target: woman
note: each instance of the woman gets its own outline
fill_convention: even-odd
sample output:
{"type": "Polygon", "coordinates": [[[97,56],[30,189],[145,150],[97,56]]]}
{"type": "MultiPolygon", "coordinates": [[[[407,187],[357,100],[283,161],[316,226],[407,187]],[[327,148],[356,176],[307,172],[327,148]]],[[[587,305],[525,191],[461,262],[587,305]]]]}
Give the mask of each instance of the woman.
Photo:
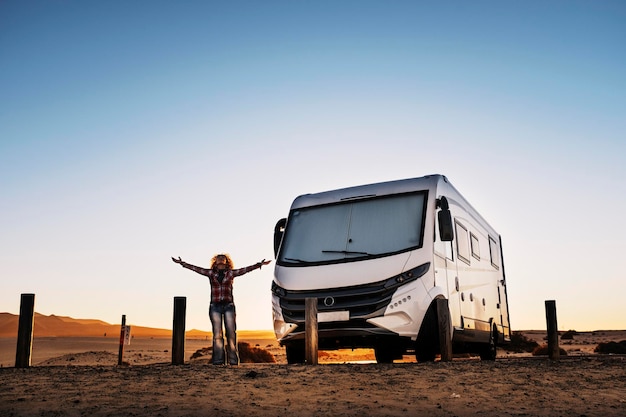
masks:
{"type": "Polygon", "coordinates": [[[236,335],[236,315],[233,294],[233,282],[234,278],[271,263],[265,259],[255,264],[241,269],[233,269],[234,265],[228,254],[217,254],[212,258],[210,268],[208,269],[192,265],[183,261],[180,257],[176,259],[172,257],[173,261],[186,268],[208,277],[211,287],[211,300],[209,314],[212,325],[213,341],[213,357],[212,361],[214,365],[225,365],[225,358],[224,343],[222,327],[224,326],[226,333],[228,360],[229,365],[239,365],[236,335]]]}

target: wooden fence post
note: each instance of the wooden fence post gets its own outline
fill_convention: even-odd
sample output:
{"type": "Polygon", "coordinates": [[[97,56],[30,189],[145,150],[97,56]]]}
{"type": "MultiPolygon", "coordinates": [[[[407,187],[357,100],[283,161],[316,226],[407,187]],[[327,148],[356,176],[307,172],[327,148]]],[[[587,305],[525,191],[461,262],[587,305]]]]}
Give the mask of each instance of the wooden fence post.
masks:
{"type": "Polygon", "coordinates": [[[317,308],[317,298],[306,298],[305,301],[305,363],[309,365],[318,365],[318,331],[317,308]]]}
{"type": "Polygon", "coordinates": [[[186,301],[186,297],[174,297],[173,333],[172,342],[172,365],[180,365],[184,364],[185,329],[186,301]]]}
{"type": "Polygon", "coordinates": [[[124,345],[125,333],[126,315],[122,315],[121,324],[120,338],[119,343],[118,362],[118,366],[121,366],[123,363],[123,355],[124,345]]]}
{"type": "Polygon", "coordinates": [[[560,356],[560,350],[558,340],[558,330],[556,308],[556,304],[555,300],[546,300],[545,303],[547,326],[548,348],[548,352],[550,360],[559,360],[560,356]]]}
{"type": "Polygon", "coordinates": [[[448,300],[443,298],[440,298],[436,300],[438,323],[439,342],[441,353],[441,361],[452,361],[452,346],[451,339],[450,318],[448,300]]]}
{"type": "Polygon", "coordinates": [[[34,317],[34,306],[35,294],[21,294],[20,312],[18,328],[18,332],[15,367],[18,368],[25,368],[30,367],[31,363],[32,343],[33,339],[34,317]]]}

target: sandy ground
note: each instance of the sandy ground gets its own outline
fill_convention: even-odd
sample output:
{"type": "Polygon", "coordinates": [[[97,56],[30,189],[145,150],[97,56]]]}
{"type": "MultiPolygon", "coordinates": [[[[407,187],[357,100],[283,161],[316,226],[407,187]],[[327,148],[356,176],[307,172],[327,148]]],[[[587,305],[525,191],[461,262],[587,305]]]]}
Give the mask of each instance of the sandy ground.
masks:
{"type": "MultiPolygon", "coordinates": [[[[240,333],[240,340],[271,351],[277,360],[276,364],[243,364],[237,367],[210,365],[208,357],[190,360],[192,353],[211,344],[205,340],[186,340],[185,365],[171,365],[171,340],[155,338],[135,339],[125,349],[124,358],[130,365],[117,366],[118,342],[93,338],[36,338],[33,347],[33,366],[25,369],[14,369],[15,340],[0,339],[0,357],[4,366],[0,369],[0,416],[305,416],[386,416],[409,415],[448,416],[626,416],[626,357],[619,355],[598,355],[592,353],[598,342],[625,340],[624,332],[588,332],[560,344],[569,354],[558,361],[500,351],[495,362],[481,361],[475,358],[457,358],[451,362],[417,363],[409,356],[404,361],[385,365],[372,363],[373,354],[370,350],[320,352],[320,366],[287,365],[282,348],[271,338],[244,338],[240,333]]],[[[542,342],[545,332],[526,332],[527,336],[542,342]]]]}

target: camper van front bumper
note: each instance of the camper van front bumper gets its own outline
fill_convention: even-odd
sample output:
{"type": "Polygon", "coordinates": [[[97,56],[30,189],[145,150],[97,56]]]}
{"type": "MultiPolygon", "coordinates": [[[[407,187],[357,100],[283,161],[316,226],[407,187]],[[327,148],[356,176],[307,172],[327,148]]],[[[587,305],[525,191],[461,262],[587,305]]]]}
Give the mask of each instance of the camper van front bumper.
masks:
{"type": "MultiPolygon", "coordinates": [[[[326,349],[355,348],[372,346],[374,340],[381,340],[386,338],[397,337],[397,333],[378,327],[364,321],[358,320],[353,322],[321,323],[318,324],[318,344],[320,349],[326,349]]],[[[305,338],[305,332],[304,325],[298,325],[294,330],[283,337],[280,341],[281,344],[293,343],[298,341],[303,342],[305,338]]]]}
{"type": "Polygon", "coordinates": [[[305,309],[305,299],[310,298],[317,298],[319,339],[339,336],[360,337],[397,334],[367,321],[371,319],[378,318],[384,315],[398,290],[415,281],[426,273],[430,267],[430,263],[426,263],[417,267],[379,282],[347,287],[310,290],[286,290],[273,281],[272,286],[275,331],[279,340],[295,339],[304,337],[305,309]],[[343,314],[344,318],[340,320],[325,320],[326,316],[331,316],[343,314]]]}

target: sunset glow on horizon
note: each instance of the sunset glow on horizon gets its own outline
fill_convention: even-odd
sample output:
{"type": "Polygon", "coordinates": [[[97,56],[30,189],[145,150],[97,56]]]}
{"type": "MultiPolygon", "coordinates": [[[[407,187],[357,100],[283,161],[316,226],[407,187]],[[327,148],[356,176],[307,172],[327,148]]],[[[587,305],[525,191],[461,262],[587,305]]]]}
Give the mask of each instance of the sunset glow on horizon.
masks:
{"type": "MultiPolygon", "coordinates": [[[[20,293],[36,293],[36,312],[118,323],[123,313],[131,325],[161,328],[172,327],[173,297],[187,296],[187,329],[210,330],[208,280],[173,263],[171,256],[205,268],[216,253],[229,252],[238,268],[273,258],[273,230],[277,220],[287,216],[291,201],[301,194],[433,174],[443,174],[502,236],[512,330],[544,329],[544,300],[556,300],[559,329],[580,331],[626,329],[625,280],[622,253],[626,245],[626,20],[626,3],[618,1],[480,2],[365,1],[303,2],[84,2],[0,2],[0,246],[0,312],[19,313],[20,293]]],[[[235,279],[238,329],[272,330],[272,264],[235,279]]]]}

